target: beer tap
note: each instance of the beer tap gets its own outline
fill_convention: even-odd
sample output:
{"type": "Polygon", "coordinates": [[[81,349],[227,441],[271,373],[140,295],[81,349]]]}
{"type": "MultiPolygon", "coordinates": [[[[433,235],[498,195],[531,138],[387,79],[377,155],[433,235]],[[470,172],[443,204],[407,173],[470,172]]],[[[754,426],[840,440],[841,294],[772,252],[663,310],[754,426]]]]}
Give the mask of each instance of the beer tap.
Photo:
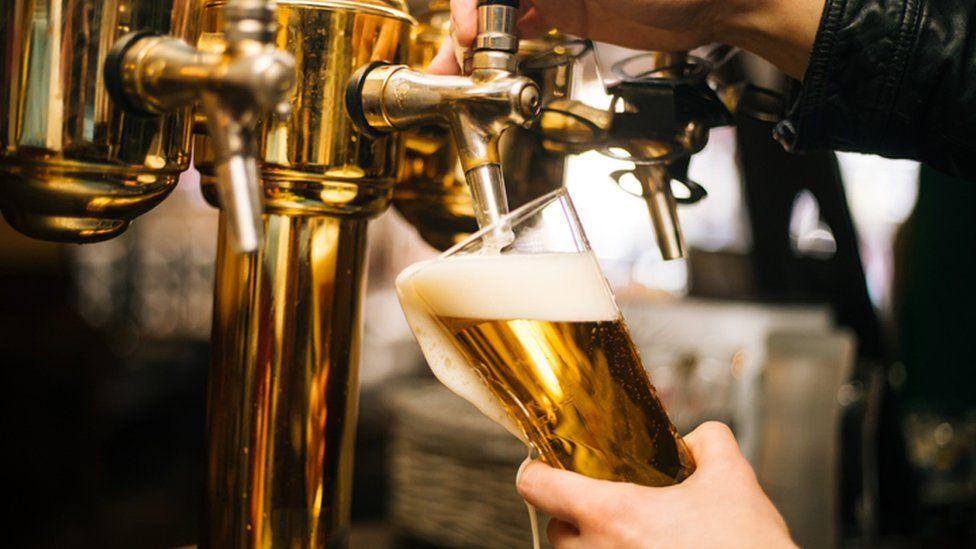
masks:
{"type": "Polygon", "coordinates": [[[483,227],[491,224],[509,211],[499,151],[499,142],[503,132],[514,125],[528,125],[540,110],[540,92],[537,84],[527,77],[516,74],[518,63],[516,55],[519,43],[515,30],[519,6],[518,0],[479,0],[479,32],[470,58],[465,60],[467,76],[432,75],[413,70],[404,65],[395,66],[379,62],[363,66],[351,79],[347,89],[347,108],[356,126],[366,135],[379,135],[437,123],[448,124],[456,142],[464,173],[472,194],[478,224],[483,227]]]}
{"type": "Polygon", "coordinates": [[[290,55],[276,48],[273,41],[276,34],[275,3],[263,0],[234,0],[227,2],[223,12],[225,45],[221,52],[197,48],[178,38],[145,31],[132,32],[118,39],[106,58],[104,72],[106,88],[114,100],[130,114],[152,117],[175,112],[197,105],[202,106],[213,145],[220,203],[226,215],[230,240],[240,252],[256,252],[262,237],[262,205],[260,179],[254,144],[256,124],[269,110],[284,115],[289,107],[287,99],[295,81],[295,62],[290,55]]]}
{"type": "Polygon", "coordinates": [[[709,61],[683,52],[647,52],[639,53],[599,43],[596,47],[598,67],[608,93],[613,97],[609,109],[601,110],[571,99],[557,101],[545,106],[535,127],[551,150],[574,154],[596,150],[609,157],[634,163],[634,170],[619,170],[610,175],[623,187],[624,175],[634,175],[640,187],[631,191],[645,200],[662,258],[668,260],[685,257],[686,251],[677,211],[677,205],[697,202],[706,196],[705,189],[687,177],[690,157],[704,148],[710,128],[731,123],[731,114],[706,80],[713,67],[709,61]],[[682,184],[687,189],[687,196],[676,197],[672,190],[672,181],[682,184]]]}

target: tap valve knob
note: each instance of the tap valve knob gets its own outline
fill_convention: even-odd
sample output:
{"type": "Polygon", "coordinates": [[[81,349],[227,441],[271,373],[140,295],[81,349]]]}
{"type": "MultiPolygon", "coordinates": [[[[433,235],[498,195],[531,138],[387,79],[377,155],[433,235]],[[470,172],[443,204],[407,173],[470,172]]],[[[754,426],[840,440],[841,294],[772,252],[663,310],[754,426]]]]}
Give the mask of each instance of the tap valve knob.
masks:
{"type": "Polygon", "coordinates": [[[478,4],[479,32],[474,47],[475,51],[484,50],[502,51],[515,54],[520,46],[516,33],[516,27],[520,4],[519,0],[480,0],[478,4]]]}
{"type": "Polygon", "coordinates": [[[519,0],[478,0],[478,34],[476,38],[470,63],[465,59],[464,68],[472,70],[483,69],[496,69],[514,73],[517,68],[516,54],[519,48],[519,38],[515,35],[520,6],[519,0]]]}
{"type": "Polygon", "coordinates": [[[239,252],[255,252],[262,241],[262,203],[255,134],[259,120],[269,112],[282,116],[288,110],[288,99],[296,79],[294,58],[275,48],[274,39],[277,29],[275,3],[264,0],[236,0],[226,2],[224,9],[224,30],[226,49],[222,52],[201,50],[174,37],[142,33],[128,34],[117,41],[105,62],[104,79],[109,95],[129,113],[140,116],[156,116],[178,112],[196,105],[203,107],[215,151],[214,161],[221,206],[227,218],[232,243],[239,252]]]}

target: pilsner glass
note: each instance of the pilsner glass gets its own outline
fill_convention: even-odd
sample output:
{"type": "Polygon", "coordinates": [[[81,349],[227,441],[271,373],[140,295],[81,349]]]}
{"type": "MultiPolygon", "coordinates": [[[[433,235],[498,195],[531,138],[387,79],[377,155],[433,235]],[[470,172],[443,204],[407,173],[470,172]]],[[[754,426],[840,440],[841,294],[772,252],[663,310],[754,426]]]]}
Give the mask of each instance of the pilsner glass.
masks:
{"type": "Polygon", "coordinates": [[[694,462],[656,394],[566,192],[559,190],[524,206],[467,239],[437,259],[411,266],[398,277],[397,289],[405,314],[437,379],[534,448],[546,463],[599,479],[631,482],[652,486],[675,485],[693,472],[694,462]]]}

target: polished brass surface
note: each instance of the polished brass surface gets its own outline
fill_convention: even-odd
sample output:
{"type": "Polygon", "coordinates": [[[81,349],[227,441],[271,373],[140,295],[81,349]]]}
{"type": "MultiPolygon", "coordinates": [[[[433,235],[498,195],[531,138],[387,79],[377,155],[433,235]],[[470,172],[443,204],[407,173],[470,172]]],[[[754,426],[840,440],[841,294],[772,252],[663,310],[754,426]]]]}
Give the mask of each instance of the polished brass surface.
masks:
{"type": "Polygon", "coordinates": [[[222,233],[218,254],[212,361],[208,394],[207,530],[203,547],[275,547],[302,548],[344,546],[349,520],[353,450],[358,394],[358,368],[367,219],[272,214],[265,217],[265,244],[258,254],[244,255],[232,253],[222,233]]]}
{"type": "MultiPolygon", "coordinates": [[[[287,116],[266,116],[258,126],[257,150],[260,155],[265,207],[263,243],[259,252],[249,257],[231,253],[224,238],[219,251],[213,339],[213,360],[208,399],[208,458],[205,547],[344,547],[348,528],[355,420],[367,219],[384,211],[390,203],[401,151],[396,135],[372,139],[357,132],[344,109],[345,86],[355,68],[373,60],[405,63],[414,23],[401,2],[326,0],[278,1],[278,32],[274,42],[297,60],[297,83],[287,116]]],[[[204,175],[204,192],[210,202],[217,203],[209,136],[197,137],[195,162],[204,175]]],[[[220,5],[208,4],[204,18],[204,31],[215,32],[223,26],[220,5]]]]}
{"type": "Polygon", "coordinates": [[[120,103],[149,114],[164,114],[200,104],[205,115],[212,146],[220,202],[235,249],[244,252],[255,252],[260,240],[262,204],[254,140],[255,126],[262,115],[272,112],[284,115],[289,107],[287,100],[295,80],[294,58],[276,48],[272,41],[277,33],[274,2],[263,0],[228,0],[224,2],[210,1],[208,8],[220,7],[223,15],[223,48],[211,48],[215,41],[205,42],[200,49],[174,37],[150,35],[120,42],[114,55],[120,59],[117,65],[107,65],[106,71],[116,71],[121,90],[113,90],[120,103]]]}
{"type": "MultiPolygon", "coordinates": [[[[414,20],[407,15],[405,4],[397,0],[383,1],[316,0],[296,1],[278,1],[278,32],[276,43],[295,58],[297,65],[297,82],[287,117],[266,116],[258,126],[258,145],[266,211],[299,215],[376,215],[385,210],[391,198],[401,147],[397,136],[372,139],[358,132],[346,113],[344,101],[345,87],[352,72],[363,64],[375,60],[406,61],[414,20]]],[[[208,136],[197,136],[195,164],[205,177],[205,196],[216,205],[212,176],[214,171],[208,136]]],[[[207,6],[203,27],[210,33],[222,27],[222,13],[217,4],[207,6]]]]}
{"type": "Polygon", "coordinates": [[[479,32],[469,74],[465,76],[430,75],[401,65],[369,66],[362,75],[350,82],[351,93],[349,99],[362,114],[358,121],[365,131],[385,133],[407,130],[433,124],[445,124],[450,128],[467,182],[471,189],[476,219],[481,226],[489,225],[509,210],[500,162],[499,143],[502,133],[510,127],[528,124],[538,112],[541,98],[539,88],[531,79],[513,73],[517,67],[514,8],[501,5],[479,6],[479,32]]]}
{"type": "MultiPolygon", "coordinates": [[[[441,250],[446,250],[477,229],[472,200],[459,163],[456,147],[448,129],[437,125],[429,125],[402,132],[405,154],[394,192],[394,206],[428,243],[441,250]]],[[[428,66],[449,34],[451,19],[449,2],[445,0],[433,0],[427,10],[416,15],[419,23],[415,42],[411,49],[408,63],[412,68],[422,71],[428,66]]]]}
{"type": "Polygon", "coordinates": [[[0,75],[6,83],[0,87],[0,210],[11,225],[29,236],[59,241],[86,242],[108,239],[124,231],[132,219],[153,207],[170,192],[189,162],[189,123],[185,112],[148,120],[125,114],[106,94],[102,72],[103,59],[118,37],[133,30],[148,29],[193,43],[199,34],[200,6],[199,0],[90,0],[83,2],[64,0],[5,0],[0,7],[0,75]]]}

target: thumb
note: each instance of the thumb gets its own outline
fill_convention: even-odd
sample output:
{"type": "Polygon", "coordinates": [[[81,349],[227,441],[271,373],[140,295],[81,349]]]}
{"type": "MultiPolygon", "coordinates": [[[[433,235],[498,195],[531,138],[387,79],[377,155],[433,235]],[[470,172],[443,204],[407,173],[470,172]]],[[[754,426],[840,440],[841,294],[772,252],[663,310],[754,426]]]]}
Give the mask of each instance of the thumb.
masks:
{"type": "Polygon", "coordinates": [[[427,72],[431,74],[448,75],[455,75],[460,74],[461,70],[456,58],[454,51],[454,40],[447,37],[441,45],[437,53],[427,68],[427,72]]]}
{"type": "Polygon", "coordinates": [[[699,479],[703,480],[732,475],[737,478],[754,477],[751,467],[741,452],[730,428],[723,423],[715,422],[706,422],[684,438],[696,462],[697,470],[689,480],[699,479]],[[744,474],[749,471],[749,475],[744,474]]]}
{"type": "Polygon", "coordinates": [[[634,485],[597,480],[565,470],[553,468],[535,460],[526,466],[520,473],[517,479],[518,492],[526,501],[551,516],[578,527],[589,522],[588,518],[604,516],[611,510],[613,505],[623,499],[623,492],[635,488],[634,485]]]}

